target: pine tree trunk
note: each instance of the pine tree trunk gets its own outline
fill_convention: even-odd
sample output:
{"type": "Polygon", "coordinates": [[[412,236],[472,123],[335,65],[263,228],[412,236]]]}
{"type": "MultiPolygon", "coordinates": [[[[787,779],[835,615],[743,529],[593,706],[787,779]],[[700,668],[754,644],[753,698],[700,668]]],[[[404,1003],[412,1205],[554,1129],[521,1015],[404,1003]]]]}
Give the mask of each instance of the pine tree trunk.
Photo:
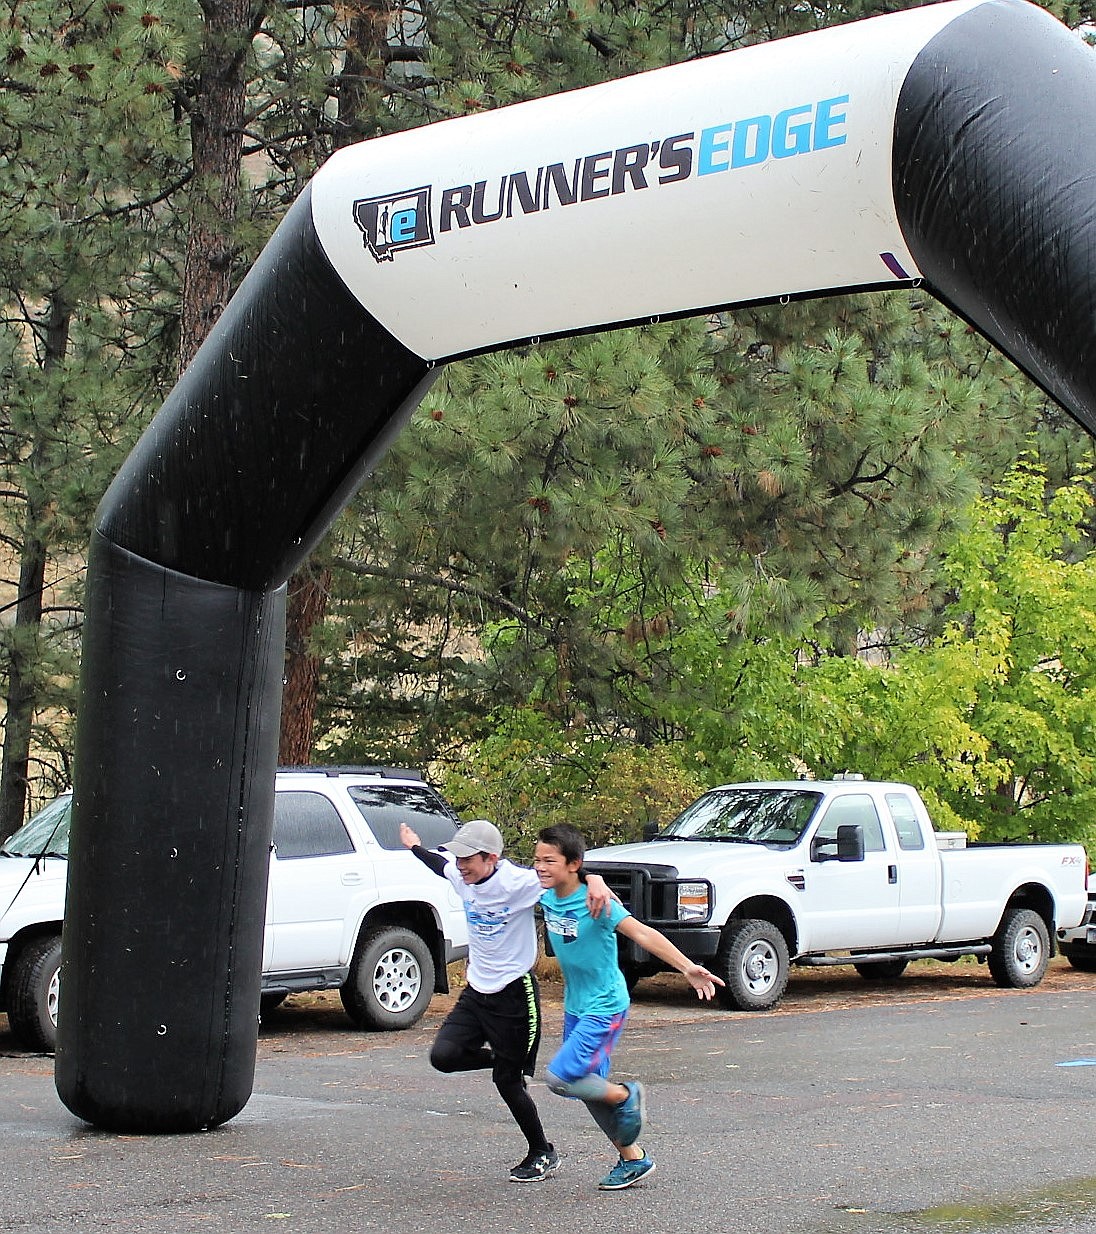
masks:
{"type": "Polygon", "coordinates": [[[6,713],[2,759],[0,763],[0,840],[5,839],[22,825],[26,808],[29,778],[28,774],[36,696],[35,684],[39,629],[42,616],[42,596],[47,556],[45,543],[35,529],[39,526],[42,512],[34,502],[28,502],[25,533],[20,563],[19,594],[14,625],[8,646],[8,682],[5,700],[6,713]]]}
{"type": "Polygon", "coordinates": [[[230,296],[235,239],[234,230],[238,209],[245,94],[244,59],[251,36],[252,9],[249,0],[206,0],[202,7],[206,20],[206,34],[191,123],[194,184],[192,215],[185,260],[181,314],[180,372],[185,369],[224,309],[230,296]]]}
{"type": "MultiPolygon", "coordinates": [[[[290,579],[287,612],[287,648],[283,696],[279,761],[284,765],[302,765],[311,761],[314,720],[318,702],[320,659],[310,651],[313,630],[325,619],[332,571],[309,561],[290,579]]],[[[339,78],[337,95],[338,107],[335,146],[340,147],[372,135],[361,131],[362,116],[368,112],[365,103],[370,86],[366,78],[384,76],[383,54],[389,11],[388,4],[358,0],[349,21],[344,65],[339,78]]]]}
{"type": "Polygon", "coordinates": [[[369,96],[375,89],[373,81],[384,77],[390,7],[384,0],[375,3],[370,0],[352,0],[346,7],[349,17],[344,63],[338,77],[336,97],[338,121],[335,130],[335,147],[341,147],[378,134],[364,130],[364,126],[370,113],[369,96]]]}
{"type": "Polygon", "coordinates": [[[309,762],[312,754],[314,723],[318,694],[321,658],[311,650],[311,633],[326,612],[332,570],[307,563],[292,578],[288,595],[285,683],[283,688],[279,761],[283,765],[303,765],[309,762]]]}
{"type": "MultiPolygon", "coordinates": [[[[27,802],[33,722],[37,695],[36,676],[48,549],[42,530],[50,501],[34,481],[43,468],[47,437],[39,434],[29,460],[24,526],[14,626],[8,639],[8,681],[6,693],[3,751],[0,760],[0,841],[22,826],[27,802]]],[[[49,371],[63,363],[68,343],[71,314],[58,295],[51,302],[45,338],[44,370],[49,371]]]]}

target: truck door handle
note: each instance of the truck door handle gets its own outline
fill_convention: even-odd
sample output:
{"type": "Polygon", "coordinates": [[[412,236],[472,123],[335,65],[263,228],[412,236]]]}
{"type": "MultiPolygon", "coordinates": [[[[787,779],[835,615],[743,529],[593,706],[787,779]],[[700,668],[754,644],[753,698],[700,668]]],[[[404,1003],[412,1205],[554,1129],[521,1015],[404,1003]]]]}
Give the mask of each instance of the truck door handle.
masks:
{"type": "Polygon", "coordinates": [[[341,881],[344,885],[351,886],[360,884],[362,880],[361,872],[352,871],[341,874],[341,881]]]}
{"type": "Polygon", "coordinates": [[[896,884],[898,880],[898,872],[897,865],[891,863],[888,867],[888,880],[889,884],[896,884]]]}

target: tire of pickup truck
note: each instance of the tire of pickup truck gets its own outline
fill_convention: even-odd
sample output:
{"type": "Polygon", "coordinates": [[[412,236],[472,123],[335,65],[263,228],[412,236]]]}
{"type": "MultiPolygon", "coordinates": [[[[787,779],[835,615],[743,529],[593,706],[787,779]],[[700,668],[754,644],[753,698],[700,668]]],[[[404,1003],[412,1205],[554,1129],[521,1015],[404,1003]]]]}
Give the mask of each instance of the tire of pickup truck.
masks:
{"type": "Polygon", "coordinates": [[[1046,923],[1038,913],[1029,909],[1014,908],[1007,910],[993,939],[993,948],[988,958],[988,966],[993,980],[1000,988],[1030,988],[1039,984],[1045,974],[1050,956],[1050,938],[1046,923]]]}
{"type": "Polygon", "coordinates": [[[13,972],[7,1010],[11,1033],[22,1049],[53,1054],[56,1049],[56,1021],[60,965],[61,941],[59,936],[50,935],[33,940],[20,953],[13,972]]]}
{"type": "Polygon", "coordinates": [[[773,923],[760,919],[749,919],[728,924],[713,970],[726,982],[725,986],[716,988],[717,998],[724,1007],[740,1010],[766,1010],[775,1005],[784,994],[788,981],[790,965],[787,943],[782,933],[773,923]]]}
{"type": "Polygon", "coordinates": [[[429,946],[417,933],[401,927],[387,927],[363,935],[358,944],[348,979],[339,990],[344,1008],[358,1027],[372,1031],[391,1031],[405,1029],[415,1024],[426,1011],[434,991],[435,967],[429,946]]]}

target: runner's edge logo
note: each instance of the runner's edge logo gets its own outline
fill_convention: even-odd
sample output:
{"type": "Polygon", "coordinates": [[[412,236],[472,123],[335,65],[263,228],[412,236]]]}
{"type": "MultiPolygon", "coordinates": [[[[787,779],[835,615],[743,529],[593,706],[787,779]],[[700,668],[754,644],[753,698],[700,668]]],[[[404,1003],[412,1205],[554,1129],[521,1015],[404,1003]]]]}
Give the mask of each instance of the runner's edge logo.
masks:
{"type": "MultiPolygon", "coordinates": [[[[846,144],[848,93],[790,107],[774,114],[761,114],[641,144],[580,156],[567,163],[556,163],[440,190],[437,231],[441,233],[537,212],[619,194],[757,166],[846,144]]],[[[430,185],[383,196],[360,199],[352,204],[354,219],[363,234],[365,246],[377,262],[392,261],[395,253],[436,243],[430,185]]]]}
{"type": "Polygon", "coordinates": [[[431,186],[424,186],[390,195],[358,200],[353,203],[354,220],[363,233],[365,247],[377,261],[392,261],[395,252],[416,248],[434,243],[431,219],[431,186]]]}

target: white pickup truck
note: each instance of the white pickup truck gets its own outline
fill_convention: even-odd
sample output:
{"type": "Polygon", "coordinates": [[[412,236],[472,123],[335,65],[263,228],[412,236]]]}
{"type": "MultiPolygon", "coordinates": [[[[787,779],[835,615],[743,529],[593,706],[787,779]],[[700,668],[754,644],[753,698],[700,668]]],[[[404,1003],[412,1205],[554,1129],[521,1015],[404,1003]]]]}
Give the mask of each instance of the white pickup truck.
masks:
{"type": "MultiPolygon", "coordinates": [[[[784,993],[791,965],[853,965],[864,978],[897,979],[913,958],[953,960],[968,954],[984,958],[997,985],[1020,988],[1035,986],[1044,975],[1057,929],[1077,926],[1086,910],[1088,865],[1081,845],[983,845],[944,847],[916,790],[906,784],[871,782],[852,776],[833,780],[729,784],[709,790],[663,830],[645,842],[590,850],[585,865],[603,876],[636,918],[664,932],[686,955],[713,968],[727,983],[718,993],[724,1006],[759,1011],[775,1006],[784,993]]],[[[647,953],[621,938],[620,960],[630,985],[661,968],[647,953]]]]}
{"type": "MultiPolygon", "coordinates": [[[[460,822],[446,802],[415,773],[391,768],[298,768],[277,771],[274,830],[267,899],[261,1005],[268,1011],[293,992],[337,987],[350,1018],[361,1028],[389,1030],[410,1027],[424,1014],[433,993],[448,991],[447,964],[467,956],[467,923],[461,902],[445,880],[436,879],[399,841],[399,824],[406,820],[432,849],[452,837],[460,822]]],[[[71,798],[66,792],[44,808],[0,847],[0,1010],[6,1010],[13,1036],[24,1048],[51,1052],[55,1047],[61,935],[66,890],[68,827],[71,798]]]]}

